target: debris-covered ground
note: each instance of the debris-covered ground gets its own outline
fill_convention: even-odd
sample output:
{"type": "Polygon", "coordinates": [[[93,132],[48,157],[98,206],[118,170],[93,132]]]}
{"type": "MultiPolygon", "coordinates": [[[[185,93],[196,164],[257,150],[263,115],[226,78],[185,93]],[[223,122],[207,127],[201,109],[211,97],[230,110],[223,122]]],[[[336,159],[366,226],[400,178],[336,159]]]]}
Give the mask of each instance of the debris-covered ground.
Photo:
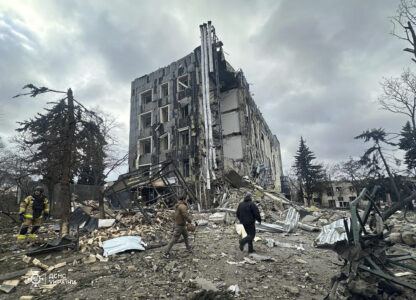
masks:
{"type": "MultiPolygon", "coordinates": [[[[112,212],[118,221],[107,228],[100,228],[81,234],[79,251],[67,250],[47,253],[31,257],[24,255],[28,246],[16,247],[17,226],[2,229],[1,240],[0,277],[7,292],[0,292],[0,299],[18,299],[23,296],[34,296],[20,299],[202,299],[201,290],[216,291],[219,295],[207,299],[226,299],[230,297],[240,299],[323,299],[331,288],[331,278],[339,273],[342,264],[335,251],[315,247],[313,242],[319,233],[298,228],[289,233],[260,232],[254,246],[257,252],[251,255],[239,250],[235,218],[233,213],[224,211],[232,211],[244,192],[243,188],[237,192],[232,192],[217,213],[192,213],[193,219],[199,223],[196,232],[190,235],[194,254],[188,254],[183,243],[175,245],[168,260],[162,256],[166,244],[170,238],[172,227],[172,210],[150,210],[147,220],[140,212],[112,212]],[[103,257],[103,242],[121,236],[140,236],[146,244],[146,251],[128,251],[103,257]],[[14,272],[16,276],[4,278],[14,272]]],[[[349,215],[348,211],[296,207],[302,223],[317,228],[349,215]]],[[[264,220],[269,223],[282,224],[288,211],[277,201],[256,195],[264,220]]],[[[44,240],[59,237],[51,223],[42,227],[39,238],[44,240]]],[[[398,220],[396,230],[416,233],[414,224],[398,220]]],[[[416,255],[414,249],[402,242],[399,246],[416,255]]],[[[414,281],[416,275],[412,272],[401,276],[414,281]]],[[[390,221],[401,219],[398,212],[390,221]]],[[[409,214],[412,221],[415,215],[409,214]]],[[[95,213],[86,209],[90,215],[95,213]]]]}
{"type": "MultiPolygon", "coordinates": [[[[258,235],[262,240],[255,242],[256,256],[252,257],[238,249],[238,236],[233,225],[218,225],[210,223],[206,226],[199,226],[195,234],[190,235],[194,251],[192,255],[186,253],[184,244],[175,245],[170,259],[162,258],[163,248],[159,248],[140,252],[131,252],[110,256],[108,261],[102,262],[98,259],[89,260],[89,254],[69,251],[37,257],[43,263],[52,266],[65,260],[68,264],[50,273],[65,274],[68,284],[59,284],[51,289],[31,289],[32,284],[21,283],[9,295],[3,293],[0,297],[6,299],[16,299],[23,295],[35,295],[40,298],[83,299],[114,298],[171,299],[188,299],[202,288],[212,286],[221,290],[226,290],[233,285],[237,285],[241,299],[257,298],[264,299],[300,299],[321,299],[327,292],[330,279],[337,271],[339,262],[332,251],[312,247],[312,242],[317,233],[300,232],[294,234],[264,233],[258,235]],[[270,248],[264,243],[267,237],[299,246],[305,250],[278,247],[270,248]]],[[[32,266],[22,261],[22,255],[1,261],[1,273],[9,272],[32,266]]],[[[3,255],[14,253],[9,251],[3,255]]]]}

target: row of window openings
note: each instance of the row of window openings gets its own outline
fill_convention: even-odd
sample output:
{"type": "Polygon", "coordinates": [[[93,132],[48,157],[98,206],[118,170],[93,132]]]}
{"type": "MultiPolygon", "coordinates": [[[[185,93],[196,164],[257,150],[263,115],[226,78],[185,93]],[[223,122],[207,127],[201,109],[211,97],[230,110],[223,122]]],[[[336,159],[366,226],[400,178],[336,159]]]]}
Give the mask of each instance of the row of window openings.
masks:
{"type": "MultiPolygon", "coordinates": [[[[189,86],[189,82],[188,75],[184,75],[184,76],[179,77],[177,83],[177,91],[180,92],[185,91],[189,86]]],[[[152,89],[149,90],[141,93],[140,96],[140,102],[141,104],[145,104],[149,103],[153,101],[153,94],[152,89]]],[[[160,85],[160,95],[161,97],[165,97],[169,95],[169,83],[165,83],[160,85]]]]}
{"type": "MultiPolygon", "coordinates": [[[[334,190],[332,188],[328,188],[330,189],[327,189],[327,196],[334,196],[334,190]]],[[[341,192],[343,190],[342,187],[335,187],[335,191],[337,192],[341,192]]],[[[354,186],[353,188],[352,186],[348,188],[350,192],[355,192],[354,186]]]]}
{"type": "MultiPolygon", "coordinates": [[[[190,175],[190,166],[189,159],[186,159],[182,161],[182,175],[185,177],[189,177],[190,175]]],[[[139,173],[143,175],[147,175],[147,176],[151,173],[150,168],[150,166],[142,166],[140,167],[139,168],[139,173]]]]}
{"type": "MultiPolygon", "coordinates": [[[[353,196],[352,196],[350,197],[349,198],[349,202],[348,201],[344,201],[344,199],[343,197],[339,197],[337,198],[338,204],[339,202],[339,207],[349,207],[349,203],[353,201],[357,198],[353,196]],[[344,206],[344,203],[348,203],[346,204],[344,206]]],[[[329,207],[335,207],[335,202],[336,200],[328,200],[329,207]]],[[[315,198],[313,199],[314,203],[318,204],[322,204],[322,202],[321,198],[315,198]]]]}
{"type": "MultiPolygon", "coordinates": [[[[351,203],[347,201],[343,201],[343,198],[342,200],[338,200],[337,202],[337,204],[335,200],[330,200],[329,199],[328,204],[330,208],[337,207],[345,208],[349,208],[350,204],[351,203]]],[[[350,199],[350,201],[352,201],[354,200],[351,200],[351,196],[350,199]]]]}
{"type": "MultiPolygon", "coordinates": [[[[139,141],[139,151],[140,155],[146,154],[150,154],[152,149],[151,150],[152,144],[152,140],[151,138],[147,138],[139,141]]],[[[179,132],[179,147],[181,147],[189,145],[190,141],[190,137],[189,130],[184,130],[179,132]]],[[[159,138],[160,142],[159,145],[160,151],[165,151],[170,149],[169,141],[169,137],[167,133],[165,136],[159,138]]]]}
{"type": "MultiPolygon", "coordinates": [[[[140,129],[144,129],[149,128],[152,124],[152,112],[150,111],[151,112],[144,113],[139,116],[140,119],[139,126],[140,129]]],[[[160,108],[160,123],[165,123],[169,121],[169,108],[170,107],[167,106],[160,108]]],[[[180,112],[180,117],[183,118],[189,116],[189,104],[182,106],[180,112]]]]}

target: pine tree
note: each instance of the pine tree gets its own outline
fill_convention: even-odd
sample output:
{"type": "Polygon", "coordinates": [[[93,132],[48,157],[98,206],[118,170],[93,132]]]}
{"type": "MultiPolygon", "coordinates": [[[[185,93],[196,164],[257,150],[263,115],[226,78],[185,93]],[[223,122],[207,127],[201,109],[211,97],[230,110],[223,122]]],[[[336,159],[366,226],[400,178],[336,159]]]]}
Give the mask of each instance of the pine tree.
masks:
{"type": "Polygon", "coordinates": [[[105,167],[104,160],[106,158],[105,147],[107,144],[103,131],[99,123],[92,121],[83,122],[83,127],[78,135],[78,145],[81,150],[82,155],[80,161],[78,184],[99,185],[103,184],[104,178],[104,171],[105,167]]]}
{"type": "Polygon", "coordinates": [[[415,170],[416,166],[416,132],[412,127],[409,121],[403,127],[400,133],[401,137],[399,141],[399,147],[400,149],[405,151],[405,163],[409,171],[415,170]]]}
{"type": "Polygon", "coordinates": [[[65,100],[61,100],[50,109],[45,109],[47,113],[43,114],[38,113],[34,118],[18,123],[22,126],[16,130],[26,135],[22,143],[31,150],[32,155],[28,158],[28,162],[32,167],[31,173],[35,175],[42,175],[42,181],[48,186],[50,201],[53,197],[53,188],[55,184],[61,181],[62,177],[62,169],[61,164],[63,156],[63,146],[65,135],[66,113],[65,115],[66,105],[65,100]]]}
{"type": "Polygon", "coordinates": [[[313,164],[312,160],[316,159],[316,158],[312,151],[308,147],[301,136],[299,147],[297,152],[295,156],[295,163],[293,167],[297,176],[298,176],[300,195],[305,194],[309,206],[311,203],[313,192],[318,191],[320,184],[324,181],[325,173],[321,165],[317,164],[313,164]]]}
{"type": "Polygon", "coordinates": [[[355,137],[355,139],[362,139],[366,142],[371,142],[374,144],[368,148],[363,155],[360,160],[363,165],[368,168],[370,172],[378,173],[380,178],[382,170],[379,165],[379,158],[382,161],[386,171],[388,174],[390,183],[394,191],[398,201],[400,201],[400,194],[396,180],[389,166],[382,148],[382,144],[391,145],[391,146],[395,145],[387,140],[387,136],[386,132],[381,128],[363,131],[363,133],[355,137]]]}
{"type": "MultiPolygon", "coordinates": [[[[44,114],[38,113],[34,118],[18,123],[22,126],[16,130],[23,133],[25,138],[21,143],[32,150],[29,160],[32,166],[32,174],[38,175],[42,175],[42,180],[47,186],[50,193],[49,197],[52,198],[52,193],[54,185],[62,180],[62,165],[67,126],[67,120],[66,116],[67,106],[66,101],[62,100],[55,103],[53,107],[49,109],[44,114]]],[[[74,107],[75,113],[76,129],[75,133],[71,159],[71,182],[74,182],[77,176],[79,183],[91,185],[103,183],[103,175],[105,167],[104,160],[106,156],[104,149],[106,143],[101,126],[102,120],[98,117],[82,111],[81,107],[77,106],[74,107]]]]}

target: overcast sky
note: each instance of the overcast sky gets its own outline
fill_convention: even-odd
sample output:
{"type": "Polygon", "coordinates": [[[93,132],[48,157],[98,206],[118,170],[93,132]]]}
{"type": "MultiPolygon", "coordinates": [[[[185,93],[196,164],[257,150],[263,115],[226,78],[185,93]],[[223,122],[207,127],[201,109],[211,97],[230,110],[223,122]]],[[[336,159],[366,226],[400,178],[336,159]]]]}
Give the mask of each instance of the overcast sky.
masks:
{"type": "Polygon", "coordinates": [[[401,50],[408,45],[389,34],[392,28],[389,18],[395,14],[398,1],[388,0],[322,1],[318,0],[254,1],[72,1],[12,1],[0,0],[0,136],[6,139],[14,135],[17,121],[27,119],[46,106],[46,102],[57,98],[51,95],[35,98],[10,99],[27,83],[63,90],[71,86],[77,99],[90,108],[99,108],[116,116],[121,125],[116,132],[127,151],[128,141],[128,125],[131,81],[185,56],[199,45],[199,24],[211,19],[227,54],[226,58],[235,69],[242,68],[250,85],[255,100],[272,130],[280,141],[285,173],[290,167],[302,135],[306,140],[307,144],[321,162],[334,163],[361,154],[364,148],[363,143],[352,138],[368,128],[383,127],[389,132],[397,132],[404,122],[402,117],[380,110],[377,102],[383,77],[398,77],[405,67],[413,67],[409,56],[401,50]]]}

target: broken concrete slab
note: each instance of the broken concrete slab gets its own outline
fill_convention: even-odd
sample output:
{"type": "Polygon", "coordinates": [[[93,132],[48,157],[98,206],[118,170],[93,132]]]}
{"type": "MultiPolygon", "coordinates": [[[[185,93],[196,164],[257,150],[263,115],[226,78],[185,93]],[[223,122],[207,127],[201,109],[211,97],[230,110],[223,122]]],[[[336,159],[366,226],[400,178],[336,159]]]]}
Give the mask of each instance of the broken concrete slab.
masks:
{"type": "Polygon", "coordinates": [[[286,199],[282,197],[279,197],[268,192],[265,192],[264,190],[263,194],[267,197],[280,203],[285,204],[290,204],[290,202],[286,199]]]}
{"type": "Polygon", "coordinates": [[[276,246],[284,248],[294,249],[303,251],[305,250],[302,245],[295,245],[287,243],[281,242],[271,239],[266,239],[266,244],[267,242],[268,247],[272,248],[272,247],[276,246]]]}
{"type": "Polygon", "coordinates": [[[204,278],[198,277],[195,280],[196,285],[201,289],[209,291],[218,291],[218,289],[213,282],[210,281],[204,278]]]}
{"type": "Polygon", "coordinates": [[[306,217],[305,215],[303,219],[302,217],[302,222],[312,223],[319,219],[320,218],[312,215],[306,215],[306,217]]]}
{"type": "Polygon", "coordinates": [[[393,232],[395,233],[390,233],[390,235],[385,239],[387,240],[394,243],[403,243],[402,237],[400,232],[393,232]]]}
{"type": "Polygon", "coordinates": [[[98,222],[98,228],[107,228],[113,226],[113,224],[114,224],[116,220],[114,219],[99,219],[98,222]]]}
{"type": "Polygon", "coordinates": [[[224,174],[225,179],[235,188],[248,187],[250,184],[241,177],[236,171],[232,170],[231,169],[228,173],[224,174]]]}
{"type": "Polygon", "coordinates": [[[404,231],[401,236],[404,243],[409,246],[415,246],[416,244],[416,234],[412,232],[408,231],[404,231]]]}
{"type": "Polygon", "coordinates": [[[226,214],[225,212],[217,212],[209,216],[209,221],[218,224],[220,224],[225,222],[226,214]]]}
{"type": "Polygon", "coordinates": [[[21,280],[4,280],[0,286],[0,290],[6,293],[10,293],[15,287],[17,287],[20,281],[21,280]]]}
{"type": "Polygon", "coordinates": [[[318,227],[306,224],[299,222],[298,223],[298,227],[306,231],[313,232],[317,232],[321,230],[318,227]]]}

